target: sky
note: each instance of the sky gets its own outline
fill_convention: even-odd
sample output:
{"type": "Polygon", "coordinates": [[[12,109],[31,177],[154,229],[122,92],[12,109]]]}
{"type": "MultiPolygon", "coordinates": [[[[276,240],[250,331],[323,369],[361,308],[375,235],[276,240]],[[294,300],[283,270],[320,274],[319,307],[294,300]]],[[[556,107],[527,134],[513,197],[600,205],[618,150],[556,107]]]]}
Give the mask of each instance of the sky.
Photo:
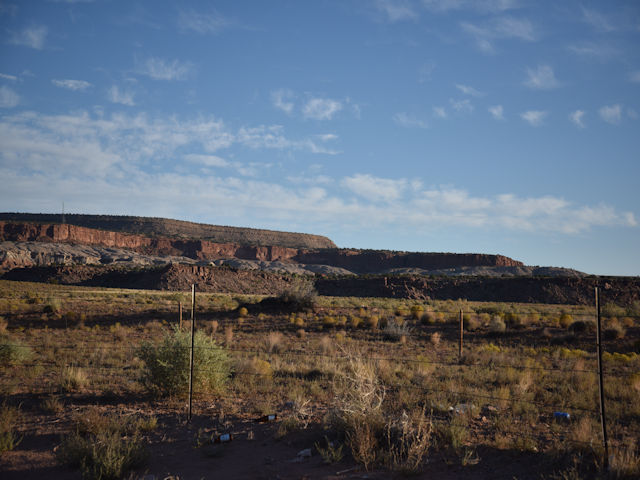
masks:
{"type": "Polygon", "coordinates": [[[342,247],[416,251],[503,254],[531,265],[570,267],[592,274],[640,276],[640,2],[634,1],[434,0],[113,1],[101,0],[0,0],[0,211],[46,212],[86,213],[167,217],[205,223],[322,234],[342,247]]]}

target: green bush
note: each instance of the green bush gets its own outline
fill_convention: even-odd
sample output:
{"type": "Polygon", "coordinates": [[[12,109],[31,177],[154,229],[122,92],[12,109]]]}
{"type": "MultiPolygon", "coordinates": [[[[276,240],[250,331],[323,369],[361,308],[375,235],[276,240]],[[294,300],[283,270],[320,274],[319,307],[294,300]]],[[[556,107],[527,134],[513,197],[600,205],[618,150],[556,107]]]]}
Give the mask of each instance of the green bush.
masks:
{"type": "MultiPolygon", "coordinates": [[[[138,355],[145,365],[143,370],[142,383],[151,392],[158,395],[177,395],[186,394],[188,390],[191,339],[189,332],[182,332],[176,329],[170,334],[166,335],[161,343],[155,344],[147,342],[143,343],[138,351],[138,355]]],[[[196,331],[194,341],[194,389],[198,392],[218,392],[222,390],[230,376],[231,362],[225,350],[200,331],[196,331]]]]}
{"type": "Polygon", "coordinates": [[[15,429],[19,414],[18,409],[3,404],[0,410],[0,454],[4,453],[4,452],[13,450],[21,441],[22,437],[18,438],[18,436],[15,429]]]}
{"type": "Polygon", "coordinates": [[[0,340],[0,365],[5,366],[14,365],[22,363],[29,359],[31,356],[31,350],[19,342],[7,338],[0,340]]]}

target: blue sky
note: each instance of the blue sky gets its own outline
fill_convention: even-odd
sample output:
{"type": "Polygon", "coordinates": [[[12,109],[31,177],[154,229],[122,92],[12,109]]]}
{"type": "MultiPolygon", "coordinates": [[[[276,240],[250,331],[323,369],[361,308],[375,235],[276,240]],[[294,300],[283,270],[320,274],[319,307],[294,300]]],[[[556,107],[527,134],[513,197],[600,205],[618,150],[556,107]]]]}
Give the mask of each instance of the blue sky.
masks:
{"type": "Polygon", "coordinates": [[[565,266],[596,274],[640,275],[640,212],[640,4],[636,1],[408,0],[140,2],[132,1],[32,1],[0,1],[0,211],[59,212],[64,201],[66,212],[160,216],[208,223],[326,234],[342,247],[427,251],[500,253],[533,265],[565,266]]]}

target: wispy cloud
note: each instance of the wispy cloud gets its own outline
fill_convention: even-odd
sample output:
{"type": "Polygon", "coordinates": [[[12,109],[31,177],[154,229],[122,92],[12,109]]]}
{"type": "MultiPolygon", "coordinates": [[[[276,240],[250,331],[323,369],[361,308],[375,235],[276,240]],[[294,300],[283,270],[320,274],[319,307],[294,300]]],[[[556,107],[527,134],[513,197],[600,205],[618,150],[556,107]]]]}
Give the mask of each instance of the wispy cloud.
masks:
{"type": "Polygon", "coordinates": [[[12,75],[0,73],[0,78],[7,80],[14,81],[14,82],[18,80],[18,77],[12,75]]]}
{"type": "Polygon", "coordinates": [[[374,6],[377,11],[384,15],[385,19],[391,22],[394,22],[410,20],[414,20],[418,18],[418,14],[411,2],[407,0],[374,0],[374,6]]]}
{"type": "Polygon", "coordinates": [[[423,83],[431,81],[432,75],[436,67],[436,62],[430,61],[423,64],[420,68],[418,74],[418,82],[423,83]]]}
{"type": "Polygon", "coordinates": [[[473,105],[469,99],[464,99],[460,100],[450,99],[450,103],[453,110],[461,114],[467,114],[472,113],[474,109],[473,105]]]}
{"type": "Polygon", "coordinates": [[[58,87],[67,89],[75,91],[83,91],[87,89],[92,86],[89,82],[81,80],[65,79],[60,80],[58,79],[52,79],[52,84],[58,87]]]}
{"type": "Polygon", "coordinates": [[[204,165],[208,167],[226,167],[230,165],[230,163],[222,158],[218,156],[214,155],[192,154],[187,154],[182,157],[188,162],[198,164],[204,165]]]}
{"type": "Polygon", "coordinates": [[[433,113],[434,117],[443,119],[447,117],[447,113],[445,107],[438,106],[434,106],[436,107],[433,107],[433,113]]]}
{"type": "Polygon", "coordinates": [[[604,106],[599,109],[599,114],[602,119],[606,122],[612,124],[619,124],[621,120],[622,116],[622,108],[620,104],[616,104],[609,106],[604,106]]]}
{"type": "Polygon", "coordinates": [[[545,111],[529,110],[531,111],[526,111],[520,114],[521,118],[532,126],[537,127],[542,125],[544,120],[548,113],[545,111]]]}
{"type": "Polygon", "coordinates": [[[474,88],[473,87],[461,84],[456,84],[456,88],[466,95],[474,96],[475,97],[479,97],[484,96],[484,93],[479,91],[474,88]]]}
{"type": "Polygon", "coordinates": [[[496,105],[494,106],[490,106],[488,109],[489,112],[495,120],[503,120],[504,118],[504,110],[502,105],[496,105]]]}
{"type": "Polygon", "coordinates": [[[582,7],[582,20],[591,26],[596,30],[600,32],[610,32],[616,30],[616,28],[612,21],[605,15],[593,9],[582,7]]]}
{"type": "Polygon", "coordinates": [[[586,114],[586,112],[582,110],[577,110],[569,114],[569,117],[572,123],[573,123],[580,128],[585,128],[586,126],[584,122],[584,117],[586,114]]]}
{"type": "Polygon", "coordinates": [[[497,18],[480,25],[468,22],[462,22],[460,25],[463,31],[474,38],[477,48],[486,53],[494,53],[495,49],[494,42],[499,39],[516,39],[529,42],[537,40],[537,36],[530,21],[526,19],[518,19],[508,16],[497,18]]]}
{"type": "Polygon", "coordinates": [[[129,106],[135,106],[134,95],[131,91],[121,91],[117,86],[113,86],[108,90],[107,94],[109,101],[113,103],[129,106]]]}
{"type": "Polygon", "coordinates": [[[20,103],[20,97],[15,91],[10,88],[6,86],[0,86],[0,108],[12,108],[16,106],[20,103]]]}
{"type": "Polygon", "coordinates": [[[350,177],[346,177],[342,180],[342,184],[348,189],[354,193],[370,201],[376,202],[379,201],[390,202],[398,199],[402,196],[403,192],[407,185],[407,181],[403,179],[397,180],[388,179],[376,177],[368,174],[357,174],[350,177]]]}
{"type": "Polygon", "coordinates": [[[482,13],[498,13],[521,7],[519,0],[422,0],[424,7],[431,11],[442,13],[458,10],[467,10],[476,11],[482,13]]]}
{"type": "Polygon", "coordinates": [[[16,45],[24,46],[40,50],[44,48],[45,40],[48,33],[48,28],[45,26],[31,26],[17,33],[15,33],[9,37],[9,42],[16,45]]]}
{"type": "Polygon", "coordinates": [[[271,92],[271,98],[274,106],[279,109],[290,115],[292,114],[295,106],[293,101],[295,97],[294,92],[288,89],[281,89],[271,92]]]}
{"type": "Polygon", "coordinates": [[[404,112],[400,112],[393,115],[393,120],[397,125],[408,128],[419,128],[426,129],[430,127],[427,122],[416,117],[410,114],[404,112]]]}
{"type": "Polygon", "coordinates": [[[609,60],[618,56],[621,52],[607,45],[599,43],[588,42],[577,44],[573,44],[566,47],[568,51],[582,57],[588,57],[603,61],[609,60]]]}
{"type": "Polygon", "coordinates": [[[527,77],[523,84],[529,88],[536,89],[545,90],[557,88],[562,84],[556,79],[553,69],[548,65],[539,65],[536,69],[527,68],[527,77]]]}
{"type": "Polygon", "coordinates": [[[342,103],[336,100],[325,98],[312,98],[307,101],[302,110],[304,118],[320,120],[329,120],[343,108],[342,103]]]}
{"type": "Polygon", "coordinates": [[[184,62],[177,60],[167,60],[160,58],[153,57],[146,60],[139,70],[140,73],[156,80],[165,80],[169,81],[174,80],[185,80],[191,73],[193,69],[193,64],[189,62],[184,62]]]}
{"type": "Polygon", "coordinates": [[[208,13],[197,12],[194,10],[180,10],[178,17],[178,26],[180,30],[184,32],[191,31],[200,34],[215,34],[219,33],[230,26],[232,23],[222,15],[216,11],[206,12],[208,13]]]}

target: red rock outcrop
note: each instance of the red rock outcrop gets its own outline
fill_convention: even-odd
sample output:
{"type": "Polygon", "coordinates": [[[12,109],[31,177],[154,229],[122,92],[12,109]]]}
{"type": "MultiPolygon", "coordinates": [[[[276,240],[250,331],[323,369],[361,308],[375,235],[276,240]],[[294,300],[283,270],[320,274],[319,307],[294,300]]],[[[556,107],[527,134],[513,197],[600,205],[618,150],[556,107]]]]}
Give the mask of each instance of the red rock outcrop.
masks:
{"type": "Polygon", "coordinates": [[[25,241],[67,243],[118,248],[155,256],[182,256],[198,260],[213,260],[223,258],[289,262],[335,266],[357,273],[376,273],[398,268],[444,269],[466,266],[494,266],[498,267],[523,266],[521,262],[499,255],[407,252],[397,252],[381,250],[364,250],[329,248],[325,249],[301,249],[278,246],[249,246],[236,243],[219,243],[198,239],[179,239],[164,237],[150,237],[88,228],[65,224],[41,224],[0,222],[0,241],[25,241]]]}

